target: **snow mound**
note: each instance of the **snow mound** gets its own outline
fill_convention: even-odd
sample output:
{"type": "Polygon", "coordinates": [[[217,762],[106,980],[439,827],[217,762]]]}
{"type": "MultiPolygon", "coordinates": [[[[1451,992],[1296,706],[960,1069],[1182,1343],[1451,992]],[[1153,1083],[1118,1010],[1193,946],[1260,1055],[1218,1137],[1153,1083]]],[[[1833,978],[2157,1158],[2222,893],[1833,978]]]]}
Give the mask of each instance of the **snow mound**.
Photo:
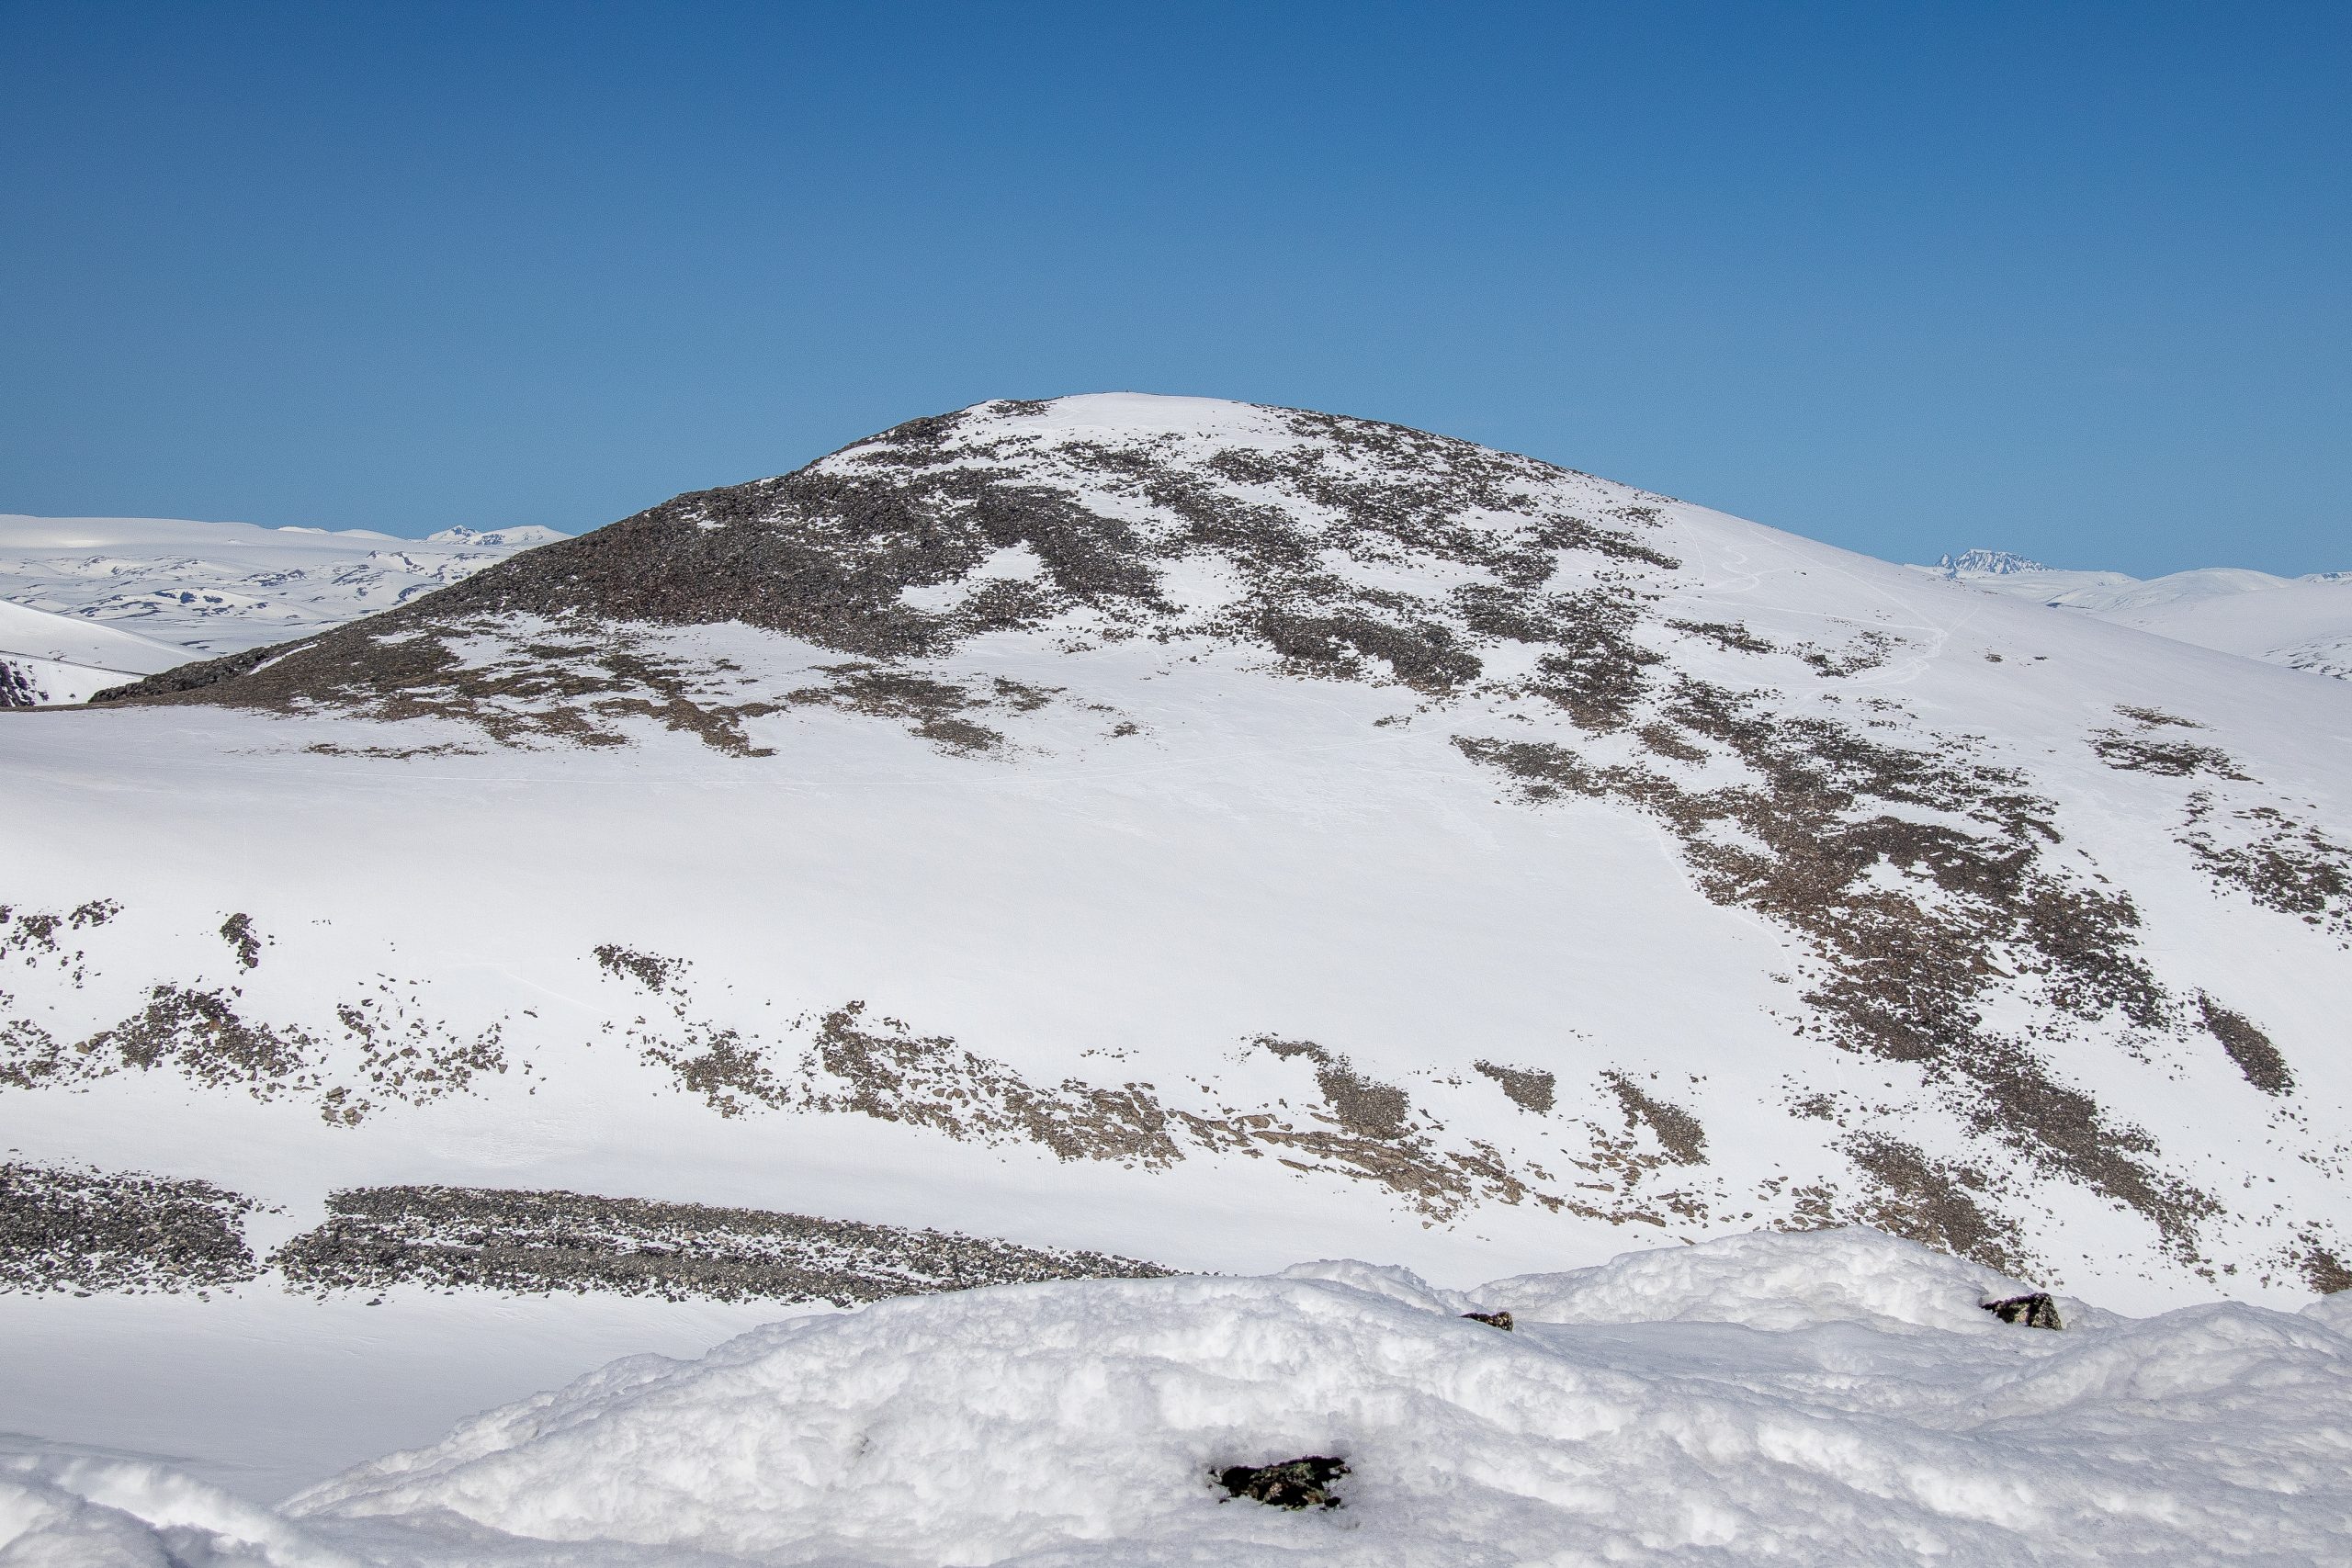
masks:
{"type": "Polygon", "coordinates": [[[1433,1288],[1413,1270],[1396,1265],[1377,1265],[1355,1259],[1324,1259],[1290,1266],[1273,1277],[1280,1279],[1326,1281],[1429,1312],[1459,1314],[1477,1309],[1478,1303],[1467,1293],[1433,1288]]]}
{"type": "Polygon", "coordinates": [[[615,1561],[621,1551],[783,1564],[1042,1564],[2035,1562],[2319,1560],[2352,1524],[2352,1438],[2336,1416],[2352,1393],[2352,1342],[2312,1319],[2231,1304],[2192,1308],[2121,1326],[2055,1333],[2001,1325],[1975,1310],[1975,1291],[1997,1279],[1962,1264],[1939,1274],[1902,1244],[1854,1234],[1754,1237],[1680,1252],[1682,1279],[1617,1264],[1480,1292],[1657,1315],[1663,1308],[1847,1322],[1834,1344],[1688,1321],[1619,1331],[1530,1323],[1509,1334],[1452,1314],[1453,1303],[1399,1270],[1325,1262],[1274,1278],[1077,1281],[912,1299],[755,1329],[692,1363],[645,1356],[465,1425],[438,1446],[382,1459],[300,1495],[286,1511],[327,1539],[439,1543],[458,1561],[543,1562],[615,1561]],[[1344,1458],[1340,1509],[1296,1514],[1222,1498],[1210,1471],[1306,1455],[1344,1458]],[[1800,1282],[1826,1267],[1858,1270],[1842,1292],[1800,1282]]]}
{"type": "Polygon", "coordinates": [[[1482,1303],[1532,1321],[1561,1324],[1717,1322],[1780,1331],[1851,1320],[1883,1329],[1927,1327],[1962,1333],[1997,1332],[2002,1325],[1982,1310],[1984,1303],[2027,1293],[2035,1288],[1986,1268],[1869,1228],[1847,1227],[1806,1233],[1736,1235],[1693,1246],[1629,1252],[1595,1268],[1496,1280],[1474,1292],[1482,1303]]]}
{"type": "Polygon", "coordinates": [[[287,1520],[159,1462],[106,1456],[59,1445],[34,1443],[17,1452],[0,1452],[0,1566],[19,1568],[360,1568],[359,1561],[314,1540],[287,1520]]]}

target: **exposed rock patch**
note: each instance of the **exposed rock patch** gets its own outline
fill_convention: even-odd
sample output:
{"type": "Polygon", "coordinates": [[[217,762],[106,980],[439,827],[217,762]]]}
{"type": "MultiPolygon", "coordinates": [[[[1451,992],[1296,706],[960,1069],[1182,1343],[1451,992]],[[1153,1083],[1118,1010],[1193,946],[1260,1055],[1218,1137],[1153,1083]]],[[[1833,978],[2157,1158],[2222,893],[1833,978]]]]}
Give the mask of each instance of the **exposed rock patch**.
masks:
{"type": "Polygon", "coordinates": [[[2253,782],[2226,754],[2213,747],[2162,739],[2109,729],[2094,732],[2090,741],[2092,749],[2109,768],[2175,777],[2210,776],[2239,782],[2253,782]]]}
{"type": "Polygon", "coordinates": [[[1773,716],[1755,699],[1684,677],[1657,701],[1659,718],[1740,761],[1746,782],[1702,787],[1656,754],[1597,764],[1564,742],[1457,737],[1463,754],[1506,775],[1535,804],[1578,796],[1625,803],[1674,831],[1701,891],[1715,902],[1761,912],[1805,939],[1815,954],[1809,1029],[1854,1052],[1917,1066],[1976,1132],[2004,1141],[2048,1171],[2113,1197],[2149,1217],[2178,1256],[2194,1255],[2197,1223],[2217,1208],[2212,1199],[2155,1165],[2154,1139],[2105,1113],[2088,1092],[2058,1082],[2026,1043],[1984,1028],[1982,1001],[2002,979],[2029,976],[2056,1021],[2115,1020],[2151,1030],[2174,1022],[2167,998],[2134,946],[2139,917],[2128,897],[2088,886],[2047,863],[2055,805],[2027,791],[2017,774],[1975,761],[1955,742],[1931,752],[1891,746],[1826,718],[1773,716]]]}
{"type": "Polygon", "coordinates": [[[102,1292],[202,1292],[251,1280],[261,1271],[243,1235],[243,1217],[260,1207],[255,1201],[205,1181],[11,1160],[0,1163],[0,1291],[88,1294],[102,1292]]]}
{"type": "Polygon", "coordinates": [[[1272,1506],[1296,1511],[1309,1508],[1336,1509],[1344,1505],[1334,1488],[1339,1478],[1350,1473],[1350,1466],[1341,1459],[1324,1456],[1308,1456],[1262,1466],[1231,1466],[1212,1471],[1213,1479],[1227,1492],[1227,1500],[1246,1498],[1272,1506]]]}
{"type": "Polygon", "coordinates": [[[240,912],[230,915],[220,929],[220,934],[235,954],[242,967],[249,970],[258,966],[264,940],[254,930],[249,915],[240,912]]]}
{"type": "Polygon", "coordinates": [[[338,1051],[327,1036],[305,1027],[266,1023],[243,1015],[236,991],[165,983],[153,987],[143,1010],[78,1042],[62,1042],[29,1020],[12,1020],[0,1029],[0,1089],[77,1088],[122,1072],[168,1070],[202,1088],[241,1089],[259,1100],[310,1099],[330,1123],[357,1124],[385,1101],[421,1103],[467,1089],[479,1074],[507,1071],[499,1024],[470,1037],[455,1034],[380,981],[377,992],[337,1006],[347,1050],[338,1051]]]}
{"type": "Polygon", "coordinates": [[[2001,1212],[1996,1180],[1988,1171],[1969,1163],[1931,1158],[1914,1145],[1883,1134],[1859,1134],[1842,1142],[1842,1150],[1865,1180],[1858,1199],[1831,1208],[1843,1222],[1867,1224],[2014,1275],[2034,1270],[2018,1225],[2001,1212]]]}
{"type": "Polygon", "coordinates": [[[2205,1028],[2216,1039],[2250,1084],[2267,1094],[2281,1096],[2294,1093],[2295,1079],[2284,1059],[2266,1033],[2242,1015],[2220,1005],[2211,996],[2200,993],[2198,999],[2205,1028]]]}
{"type": "Polygon", "coordinates": [[[2352,946],[2352,849],[2333,840],[2314,826],[2267,805],[2226,810],[2207,792],[2189,796],[2188,822],[2178,839],[2214,884],[2242,892],[2265,908],[2296,917],[2352,946]]]}
{"type": "Polygon", "coordinates": [[[1510,1067],[1481,1059],[1473,1063],[1473,1069],[1499,1085],[1507,1097],[1522,1109],[1540,1115],[1549,1113],[1555,1102],[1555,1076],[1545,1070],[1510,1067]]]}
{"type": "Polygon", "coordinates": [[[1369,1077],[1340,1054],[1314,1043],[1259,1037],[1249,1047],[1309,1066],[1322,1105],[1302,1116],[1280,1106],[1179,1105],[1148,1081],[1100,1086],[1073,1077],[1045,1085],[943,1034],[925,1034],[858,1001],[790,1021],[782,1038],[755,1037],[697,1017],[684,963],[608,943],[595,952],[600,967],[658,996],[668,1016],[621,1030],[641,1056],[727,1117],[761,1110],[863,1114],[986,1145],[1034,1144],[1066,1160],[1103,1160],[1148,1168],[1164,1168],[1200,1152],[1272,1157],[1297,1169],[1376,1182],[1430,1217],[1449,1217],[1479,1201],[1535,1202],[1595,1217],[1659,1223],[1657,1212],[1633,1195],[1662,1160],[1588,1125],[1594,1145],[1562,1157],[1592,1176],[1578,1187],[1617,1200],[1613,1206],[1562,1194],[1544,1168],[1476,1139],[1451,1140],[1402,1088],[1369,1077]]]}
{"type": "Polygon", "coordinates": [[[342,1190],[331,1196],[326,1223],[281,1247],[269,1259],[294,1289],[315,1292],[379,1291],[398,1284],[532,1294],[601,1292],[682,1300],[824,1302],[842,1307],[898,1296],[1052,1280],[1158,1277],[1171,1272],[1150,1263],[1091,1252],[1043,1249],[953,1233],[831,1220],[795,1213],[540,1190],[404,1186],[342,1190]]]}
{"type": "Polygon", "coordinates": [[[1702,1125],[1685,1110],[1648,1094],[1628,1075],[1613,1071],[1602,1074],[1603,1082],[1618,1100],[1629,1123],[1647,1127],[1669,1158],[1684,1166],[1705,1163],[1705,1136],[1702,1125]]]}
{"type": "Polygon", "coordinates": [[[2056,1331],[2064,1328],[2062,1317],[2052,1297],[2043,1292],[1983,1303],[1983,1309],[2003,1323],[2056,1331]]]}

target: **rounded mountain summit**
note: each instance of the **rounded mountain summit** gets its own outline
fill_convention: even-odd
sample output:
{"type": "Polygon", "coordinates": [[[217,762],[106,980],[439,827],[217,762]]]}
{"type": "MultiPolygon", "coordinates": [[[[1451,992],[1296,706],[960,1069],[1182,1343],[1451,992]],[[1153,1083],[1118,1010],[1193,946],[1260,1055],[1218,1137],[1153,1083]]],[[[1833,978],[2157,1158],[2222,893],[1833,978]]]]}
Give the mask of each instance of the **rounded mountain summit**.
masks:
{"type": "Polygon", "coordinates": [[[483,1185],[571,1187],[720,1203],[821,1191],[848,1217],[986,1231],[1199,1269],[1349,1250],[1487,1276],[1627,1243],[1862,1221],[2050,1285],[2154,1300],[2222,1285],[2285,1297],[2350,1282],[2352,1070],[2331,1042],[2352,1000],[2352,688],[1989,595],[1554,465],[1363,419],[1200,400],[1109,395],[989,403],[897,426],[782,477],[688,494],[318,637],[166,671],[40,719],[56,743],[8,764],[78,850],[34,854],[18,909],[120,909],[73,938],[93,979],[28,976],[0,1067],[0,1108],[176,1073],[208,1103],[253,1100],[300,1166],[323,1111],[355,1167],[404,1181],[428,1133],[483,1185]],[[539,1154],[494,1131],[527,1100],[539,1154]],[[231,951],[219,935],[228,898],[257,946],[231,951]]]}

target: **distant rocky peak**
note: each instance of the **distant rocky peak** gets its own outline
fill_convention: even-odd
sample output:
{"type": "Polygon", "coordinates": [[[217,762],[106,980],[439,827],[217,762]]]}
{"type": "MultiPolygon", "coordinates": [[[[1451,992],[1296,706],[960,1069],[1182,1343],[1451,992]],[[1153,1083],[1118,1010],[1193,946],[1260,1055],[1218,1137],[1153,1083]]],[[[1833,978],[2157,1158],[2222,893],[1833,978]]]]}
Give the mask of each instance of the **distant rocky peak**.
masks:
{"type": "Polygon", "coordinates": [[[1971,547],[1956,555],[1947,553],[1939,558],[1935,566],[1948,578],[2008,575],[2048,569],[2042,563],[2013,552],[1971,547]]]}

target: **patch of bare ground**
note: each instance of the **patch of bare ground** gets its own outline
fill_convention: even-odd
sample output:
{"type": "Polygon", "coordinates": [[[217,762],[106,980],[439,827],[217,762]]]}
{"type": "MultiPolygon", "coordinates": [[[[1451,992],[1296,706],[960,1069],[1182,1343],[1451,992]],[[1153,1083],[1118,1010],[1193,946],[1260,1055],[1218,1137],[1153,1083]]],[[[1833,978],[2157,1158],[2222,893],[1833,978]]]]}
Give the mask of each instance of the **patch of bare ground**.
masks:
{"type": "Polygon", "coordinates": [[[1709,642],[1727,651],[1753,654],[1769,654],[1778,650],[1775,644],[1753,632],[1743,623],[1702,622],[1681,619],[1669,619],[1665,623],[1669,628],[1709,642]]]}
{"type": "Polygon", "coordinates": [[[2314,827],[2267,805],[2224,811],[2207,791],[2190,795],[2187,822],[2178,838],[2211,881],[2247,895],[2260,906],[2299,918],[2352,945],[2352,849],[2335,841],[2314,827]]]}
{"type": "MultiPolygon", "coordinates": [[[[167,672],[178,682],[160,687],[142,682],[98,694],[93,704],[206,702],[271,713],[344,712],[387,723],[422,719],[455,721],[475,727],[501,744],[560,743],[610,747],[626,742],[625,722],[647,718],[733,755],[764,755],[748,738],[743,723],[780,710],[775,703],[726,701],[723,677],[653,649],[639,628],[573,614],[543,625],[478,614],[418,625],[412,609],[403,607],[277,650],[279,656],[248,671],[224,667],[221,681],[199,683],[196,666],[167,672]]],[[[390,749],[408,754],[435,754],[444,747],[390,749]]]]}
{"type": "Polygon", "coordinates": [[[0,1163],[0,1292],[201,1292],[250,1280],[261,1272],[242,1232],[244,1216],[261,1207],[254,1200],[202,1180],[11,1160],[0,1163]]]}
{"type": "Polygon", "coordinates": [[[2143,728],[2157,728],[2169,727],[2194,729],[2206,728],[2197,722],[2148,706],[2118,704],[2115,710],[2119,715],[2131,719],[2143,728]]]}
{"type": "Polygon", "coordinates": [[[87,976],[87,952],[78,947],[69,949],[62,939],[108,924],[121,912],[122,905],[111,899],[89,900],[67,911],[50,911],[0,904],[0,958],[13,957],[29,969],[52,966],[68,974],[77,989],[87,976]]]}
{"type": "Polygon", "coordinates": [[[2141,1030],[2171,1027],[2174,1010],[2135,946],[2139,916],[2127,897],[2091,886],[2049,862],[2054,808],[2011,773],[1975,762],[1959,742],[1919,750],[1881,742],[1826,717],[1774,716],[1756,699],[1683,677],[1661,697],[1653,716],[1745,764],[1742,782],[1700,788],[1652,759],[1591,764],[1568,744],[1456,737],[1463,754],[1502,773],[1532,803],[1578,796],[1622,802],[1643,810],[1673,830],[1701,891],[1716,903],[1755,910],[1804,938],[1815,957],[1806,1001],[1820,1032],[1849,1051],[1917,1065],[1977,1133],[1999,1139],[2049,1174],[2081,1183],[2147,1216],[2177,1256],[2194,1258],[2198,1223],[2217,1210],[2213,1199],[2158,1167],[2154,1139],[2105,1112],[2089,1092],[2059,1083],[2028,1044],[1985,1028],[1982,1005],[1996,983],[2030,976],[2052,1028],[2110,1019],[2141,1030]]]}
{"type": "Polygon", "coordinates": [[[598,1292],[684,1300],[822,1302],[842,1307],[899,1296],[1053,1280],[1160,1277],[1171,1272],[1154,1264],[1105,1254],[1034,1247],[957,1233],[854,1223],[787,1213],[543,1190],[401,1186],[342,1190],[331,1196],[325,1223],[279,1247],[269,1259],[294,1289],[322,1294],[413,1284],[444,1291],[479,1290],[517,1294],[598,1292]]]}
{"type": "Polygon", "coordinates": [[[1909,1237],[1945,1251],[1985,1264],[2013,1277],[2029,1277],[2039,1268],[2025,1246],[2019,1226],[1996,1207],[1993,1179],[1984,1170],[1966,1163],[1932,1159],[1913,1145],[1884,1135],[1864,1134],[1845,1139],[1840,1147],[1865,1181],[1863,1192],[1848,1206],[1851,1220],[1909,1237]]]}
{"type": "Polygon", "coordinates": [[[265,1102],[288,1098],[312,1100],[329,1123],[354,1126],[387,1102],[421,1103],[469,1089],[478,1075],[507,1071],[498,1023],[471,1038],[457,1034],[380,980],[376,992],[337,1006],[344,1049],[311,1029],[257,1021],[239,1011],[243,995],[235,989],[157,984],[142,1010],[76,1042],[64,1042],[26,1020],[0,1029],[0,1089],[74,1089],[125,1072],[170,1071],[202,1088],[240,1089],[265,1102]]]}
{"type": "Polygon", "coordinates": [[[1628,1124],[1647,1127],[1669,1159],[1679,1164],[1692,1165],[1705,1163],[1705,1133],[1698,1120],[1684,1109],[1648,1094],[1633,1077],[1620,1071],[1604,1072],[1601,1079],[1622,1106],[1628,1124]]]}
{"type": "Polygon", "coordinates": [[[220,934],[228,944],[243,968],[250,970],[258,966],[265,939],[256,931],[248,914],[239,912],[229,915],[220,929],[220,934]]]}
{"type": "Polygon", "coordinates": [[[821,705],[904,722],[911,732],[950,755],[975,756],[996,751],[1005,744],[1006,736],[967,716],[995,710],[1026,713],[1046,706],[1059,690],[1036,687],[1000,677],[968,685],[904,670],[860,662],[819,667],[829,682],[787,693],[780,701],[786,706],[821,705]]]}
{"type": "Polygon", "coordinates": [[[1658,1221],[1647,1200],[1626,1197],[1660,1160],[1613,1145],[1595,1129],[1598,1150],[1583,1168],[1617,1178],[1587,1185],[1618,1201],[1610,1209],[1545,1190],[1544,1171],[1478,1139],[1446,1142],[1442,1126],[1416,1107],[1403,1088],[1371,1078],[1342,1055],[1318,1044],[1261,1037],[1249,1047],[1310,1066],[1321,1104],[1300,1113],[1278,1106],[1191,1109],[1170,1104],[1151,1082],[1096,1085],[1073,1077],[1045,1085],[944,1035],[922,1033],[857,1001],[792,1021],[783,1041],[761,1039],[697,1017],[680,962],[608,943],[596,951],[599,966],[651,992],[668,1017],[639,1020],[619,1031],[639,1055],[725,1117],[760,1110],[862,1114],[986,1145],[1032,1144],[1065,1160],[1099,1160],[1161,1169],[1201,1151],[1272,1157],[1298,1168],[1377,1183],[1432,1219],[1448,1217],[1478,1201],[1533,1202],[1598,1217],[1658,1221]]]}
{"type": "Polygon", "coordinates": [[[2093,732],[2088,740],[2093,750],[2111,768],[2172,777],[2209,776],[2237,782],[2254,782],[2227,754],[2213,747],[2165,738],[2161,732],[2168,728],[2202,729],[2203,725],[2150,707],[2119,704],[2114,711],[2133,722],[2137,730],[2129,732],[2109,728],[2093,732]]]}
{"type": "Polygon", "coordinates": [[[2227,754],[2213,747],[2163,739],[2110,728],[2093,732],[2088,744],[2107,765],[2117,770],[2146,773],[2169,777],[2188,777],[2206,775],[2239,782],[2253,782],[2227,754]]]}
{"type": "Polygon", "coordinates": [[[1281,1107],[1245,1111],[1221,1106],[1214,1117],[1181,1111],[1176,1116],[1203,1147],[1267,1154],[1301,1171],[1325,1171],[1388,1187],[1410,1207],[1434,1218],[1448,1217],[1478,1201],[1520,1202],[1532,1200],[1553,1209],[1567,1207],[1590,1214],[1599,1211],[1534,1189],[1528,1179],[1544,1179],[1537,1170],[1517,1171],[1503,1152],[1478,1139],[1450,1149],[1439,1142],[1443,1126],[1415,1106],[1405,1089],[1364,1076],[1346,1056],[1313,1042],[1283,1040],[1268,1034],[1250,1041],[1250,1048],[1310,1065],[1323,1104],[1298,1116],[1281,1107]]]}
{"type": "Polygon", "coordinates": [[[2221,1005],[2211,996],[2199,992],[2197,1001],[2206,1030],[2217,1040],[2250,1085],[2273,1096],[2291,1095],[2296,1088],[2293,1075],[2269,1037],[2247,1018],[2221,1005]]]}
{"type": "Polygon", "coordinates": [[[1107,1089],[1072,1078],[1050,1088],[1031,1085],[1016,1070],[963,1048],[948,1036],[917,1036],[899,1019],[868,1016],[865,1003],[854,1000],[823,1016],[816,1028],[809,1059],[809,1109],[854,1112],[922,1126],[984,1142],[1031,1141],[1066,1159],[1093,1159],[1161,1168],[1181,1157],[1170,1135],[1170,1119],[1146,1083],[1129,1083],[1107,1089]]]}
{"type": "Polygon", "coordinates": [[[2304,1279],[2314,1292],[2321,1294],[2333,1294],[2352,1289],[2352,1266],[2332,1250],[2315,1241],[2307,1242],[2299,1260],[2304,1279]]]}
{"type": "Polygon", "coordinates": [[[1538,1114],[1548,1114],[1555,1103],[1555,1075],[1546,1070],[1512,1067],[1480,1059],[1473,1063],[1474,1070],[1497,1083],[1508,1098],[1523,1110],[1538,1114]]]}
{"type": "Polygon", "coordinates": [[[1838,649],[1826,649],[1804,643],[1791,650],[1822,676],[1841,679],[1881,667],[1905,645],[1903,639],[1888,632],[1873,628],[1864,630],[1838,649]]]}

